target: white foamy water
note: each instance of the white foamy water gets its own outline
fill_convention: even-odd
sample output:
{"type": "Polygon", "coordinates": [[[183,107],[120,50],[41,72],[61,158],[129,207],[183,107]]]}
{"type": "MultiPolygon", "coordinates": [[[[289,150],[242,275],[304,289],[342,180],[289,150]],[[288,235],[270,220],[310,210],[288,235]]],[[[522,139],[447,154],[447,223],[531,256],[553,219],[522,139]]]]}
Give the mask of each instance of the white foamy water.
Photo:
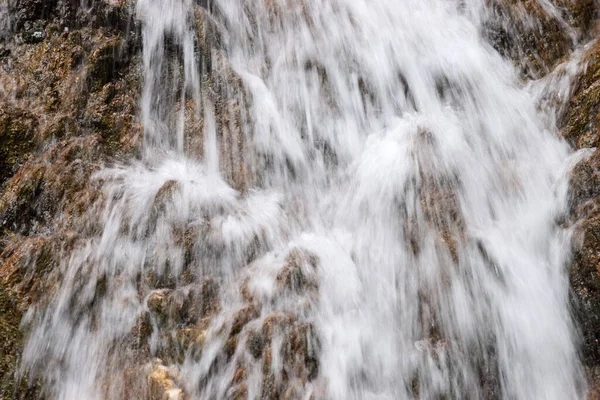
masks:
{"type": "MultiPolygon", "coordinates": [[[[245,372],[243,398],[366,399],[575,399],[584,397],[585,385],[576,352],[576,335],[569,311],[566,268],[570,233],[557,225],[567,208],[567,173],[571,162],[569,148],[558,136],[552,118],[535,108],[541,90],[520,87],[515,70],[479,35],[486,12],[480,3],[439,0],[215,0],[204,17],[218,29],[220,49],[212,49],[213,78],[226,69],[230,80],[205,80],[206,59],[200,58],[194,16],[199,6],[190,0],[138,0],[137,13],[144,26],[144,85],[141,112],[145,128],[144,160],[100,172],[107,197],[102,234],[81,244],[62,264],[63,280],[47,306],[28,313],[32,331],[24,356],[26,366],[45,375],[51,399],[144,398],[149,389],[132,387],[126,376],[145,356],[130,334],[144,313],[153,290],[165,287],[186,294],[210,277],[221,287],[220,306],[204,330],[201,351],[184,348],[169,363],[179,371],[176,384],[192,399],[234,398],[233,377],[242,365],[245,372]],[[269,357],[252,355],[252,335],[276,315],[305,327],[307,370],[290,367],[285,323],[268,338],[269,357]],[[184,108],[176,106],[188,101],[203,124],[203,151],[197,155],[186,148],[184,108]],[[280,273],[295,256],[306,291],[281,290],[280,273]],[[236,313],[251,302],[255,314],[236,336],[236,347],[228,347],[236,313]],[[243,169],[245,185],[232,184],[231,176],[243,169]],[[266,387],[295,387],[283,393],[266,387]]],[[[182,327],[166,326],[151,318],[153,333],[146,339],[151,357],[172,345],[165,339],[182,327]]]]}

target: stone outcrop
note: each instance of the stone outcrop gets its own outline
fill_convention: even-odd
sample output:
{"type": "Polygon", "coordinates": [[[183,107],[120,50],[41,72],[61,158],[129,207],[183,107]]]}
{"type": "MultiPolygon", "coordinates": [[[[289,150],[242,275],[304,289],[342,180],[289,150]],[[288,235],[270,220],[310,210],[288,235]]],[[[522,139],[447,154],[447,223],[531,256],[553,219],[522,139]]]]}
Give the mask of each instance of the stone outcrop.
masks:
{"type": "MultiPolygon", "coordinates": [[[[93,0],[90,9],[81,9],[77,0],[10,0],[8,25],[0,22],[0,128],[0,339],[0,399],[41,399],[40,385],[17,374],[23,336],[19,323],[29,306],[45,300],[43,294],[52,293],[58,283],[60,262],[81,239],[98,234],[102,227],[88,213],[103,206],[105,199],[92,175],[109,161],[137,154],[143,133],[138,117],[138,97],[141,90],[140,29],[133,17],[131,0],[93,0]]],[[[314,274],[319,262],[311,255],[294,248],[274,275],[275,292],[296,299],[297,311],[274,309],[242,280],[240,284],[241,302],[227,312],[220,331],[208,330],[217,311],[223,310],[218,278],[207,277],[201,283],[177,288],[158,278],[148,282],[147,313],[140,318],[131,334],[132,346],[141,346],[139,367],[150,399],[186,399],[178,365],[187,351],[200,358],[207,335],[220,335],[225,340],[219,360],[236,361],[227,392],[229,398],[246,399],[248,374],[258,364],[263,374],[262,399],[297,398],[307,384],[318,386],[318,339],[311,322],[302,318],[302,307],[311,307],[318,299],[318,282],[314,274]],[[159,359],[152,360],[147,341],[156,333],[159,359]],[[277,371],[272,370],[274,356],[281,361],[277,371]],[[276,349],[273,343],[286,343],[276,349]]],[[[576,47],[598,35],[598,3],[593,0],[553,0],[554,12],[532,0],[489,0],[489,15],[483,26],[492,46],[515,63],[525,79],[542,77],[567,58],[576,47]]],[[[575,225],[574,258],[569,270],[574,311],[582,336],[582,357],[597,398],[600,388],[600,291],[600,153],[598,149],[573,169],[570,220],[575,225]]],[[[221,169],[229,184],[242,193],[260,179],[258,168],[245,158],[249,144],[244,132],[248,94],[221,51],[219,30],[203,7],[195,7],[199,51],[203,59],[201,75],[206,88],[204,100],[213,104],[215,129],[221,144],[221,169]]],[[[587,66],[573,82],[572,95],[559,124],[564,137],[575,149],[596,148],[600,142],[600,40],[596,39],[583,54],[587,66]]],[[[188,152],[202,159],[206,122],[199,105],[191,101],[176,106],[185,110],[185,145],[188,152]]],[[[177,181],[170,181],[157,194],[153,211],[158,215],[177,189],[177,181]]],[[[437,192],[420,200],[425,204],[440,197],[452,207],[454,194],[437,187],[437,192]]],[[[432,224],[442,225],[435,215],[429,215],[432,224]]],[[[443,237],[448,230],[446,225],[438,227],[443,237]]],[[[450,253],[455,246],[447,239],[450,253]]]]}
{"type": "Polygon", "coordinates": [[[102,203],[100,192],[89,178],[108,159],[133,152],[141,132],[137,119],[138,95],[140,88],[138,52],[139,48],[139,29],[135,26],[129,3],[97,0],[87,12],[77,2],[66,0],[10,0],[9,5],[9,24],[0,26],[4,30],[0,35],[0,338],[0,399],[33,399],[42,398],[37,385],[18,374],[18,360],[22,347],[23,333],[20,329],[20,320],[30,304],[41,301],[43,293],[52,292],[58,277],[59,262],[78,239],[94,233],[101,228],[87,217],[87,211],[102,203]]]}
{"type": "Polygon", "coordinates": [[[600,175],[600,150],[597,149],[600,136],[600,40],[595,40],[584,55],[584,69],[575,81],[572,96],[568,104],[562,124],[562,131],[565,138],[575,149],[594,148],[593,153],[574,167],[571,177],[571,216],[575,225],[574,256],[569,271],[574,312],[579,325],[582,343],[582,359],[587,369],[591,384],[596,393],[593,398],[598,398],[598,388],[600,388],[600,175]]]}
{"type": "Polygon", "coordinates": [[[512,60],[524,79],[542,78],[560,64],[567,61],[575,49],[584,48],[579,70],[571,84],[571,93],[567,103],[558,118],[559,127],[563,136],[574,150],[593,149],[592,153],[573,168],[571,173],[570,210],[569,219],[574,229],[573,256],[569,269],[573,312],[581,334],[581,354],[591,387],[590,399],[600,398],[600,176],[600,151],[596,149],[600,143],[600,31],[600,5],[594,0],[552,0],[544,6],[542,2],[527,0],[496,0],[488,2],[490,12],[484,26],[491,44],[503,55],[512,60]]]}
{"type": "Polygon", "coordinates": [[[542,77],[551,71],[560,61],[564,60],[577,45],[588,40],[594,35],[594,27],[597,10],[597,6],[594,0],[552,0],[548,2],[542,2],[534,0],[491,0],[486,2],[489,12],[484,24],[485,34],[493,46],[504,56],[512,60],[526,79],[542,77]]]}
{"type": "MultiPolygon", "coordinates": [[[[0,399],[11,398],[33,399],[42,398],[41,383],[28,381],[18,370],[24,335],[19,323],[29,307],[47,300],[60,283],[60,264],[79,243],[102,232],[101,222],[89,215],[98,215],[106,200],[93,174],[112,161],[136,156],[143,135],[138,109],[141,86],[141,29],[134,17],[134,2],[130,0],[92,0],[86,9],[73,0],[8,0],[8,18],[0,26],[0,181],[0,332],[3,342],[0,348],[0,399]]],[[[147,298],[148,313],[140,317],[131,333],[131,347],[140,355],[135,372],[120,378],[153,398],[185,398],[170,365],[180,361],[184,351],[191,347],[201,352],[209,323],[219,308],[219,284],[209,276],[198,285],[174,290],[168,279],[149,276],[146,285],[154,290],[147,298]],[[158,326],[159,354],[166,361],[152,362],[147,341],[158,326]],[[153,365],[148,372],[143,365],[153,365]]],[[[206,90],[202,101],[212,103],[215,129],[220,145],[220,166],[228,183],[243,193],[252,181],[253,167],[244,157],[247,144],[243,128],[248,99],[243,85],[220,50],[220,35],[212,17],[199,5],[195,5],[195,16],[202,80],[206,90]]],[[[185,150],[201,160],[204,155],[205,115],[200,111],[205,105],[189,101],[176,107],[185,109],[186,129],[185,150]]],[[[250,302],[232,315],[230,336],[225,352],[232,357],[244,327],[259,316],[256,304],[250,302]]],[[[173,181],[158,192],[152,211],[157,219],[177,188],[173,181]]],[[[296,269],[287,268],[279,279],[287,290],[297,290],[303,279],[296,269]]],[[[251,340],[257,359],[262,359],[266,350],[256,343],[267,343],[261,335],[261,340],[251,340]]],[[[243,380],[240,372],[233,392],[243,393],[243,380]]],[[[290,323],[283,331],[295,332],[303,327],[290,323]]],[[[268,390],[279,393],[288,389],[280,383],[268,390]]],[[[187,232],[182,234],[182,242],[188,242],[187,232]]]]}

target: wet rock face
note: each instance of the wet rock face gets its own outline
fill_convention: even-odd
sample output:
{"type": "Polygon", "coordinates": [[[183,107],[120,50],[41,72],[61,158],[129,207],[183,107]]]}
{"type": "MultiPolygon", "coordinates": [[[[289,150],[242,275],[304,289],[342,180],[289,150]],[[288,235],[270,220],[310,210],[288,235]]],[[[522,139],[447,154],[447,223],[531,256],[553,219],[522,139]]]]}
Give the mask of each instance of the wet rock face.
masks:
{"type": "Polygon", "coordinates": [[[0,335],[2,339],[0,346],[0,399],[40,399],[39,384],[29,382],[25,379],[18,380],[16,375],[20,357],[24,335],[20,328],[22,317],[30,304],[42,301],[44,295],[53,291],[52,283],[56,278],[62,249],[70,248],[75,238],[74,234],[58,235],[43,237],[37,236],[27,237],[11,234],[6,234],[2,237],[0,256],[0,335]]]}
{"type": "Polygon", "coordinates": [[[555,16],[549,14],[537,1],[495,1],[492,10],[492,18],[487,26],[488,34],[494,47],[504,56],[514,61],[520,68],[526,77],[538,77],[550,71],[560,58],[567,54],[571,47],[571,42],[565,27],[561,25],[561,21],[555,16]]]}
{"type": "Polygon", "coordinates": [[[62,28],[80,28],[85,26],[118,28],[123,31],[133,22],[133,14],[125,9],[131,5],[129,1],[111,0],[86,0],[82,1],[76,0],[8,0],[8,13],[10,17],[9,27],[12,32],[18,35],[17,40],[32,43],[39,42],[44,39],[44,28],[50,23],[55,24],[62,28]]]}
{"type": "Polygon", "coordinates": [[[562,122],[563,126],[563,134],[572,146],[576,148],[587,148],[598,147],[600,136],[600,40],[596,40],[589,48],[584,56],[585,68],[584,72],[577,77],[573,89],[573,95],[570,100],[567,111],[562,122]]]}
{"type": "MultiPolygon", "coordinates": [[[[600,231],[600,151],[593,149],[591,154],[574,167],[571,176],[571,215],[575,224],[574,233],[574,248],[573,261],[569,269],[573,310],[580,330],[582,359],[587,370],[592,390],[591,398],[597,398],[600,386],[600,231]]],[[[576,149],[596,148],[599,144],[600,126],[600,40],[595,40],[587,50],[583,59],[585,67],[575,80],[572,95],[562,122],[562,132],[566,140],[576,149]]]]}
{"type": "MultiPolygon", "coordinates": [[[[101,207],[106,199],[91,177],[108,160],[135,153],[142,131],[137,117],[140,88],[140,34],[132,15],[132,2],[119,0],[87,0],[82,8],[79,0],[11,0],[9,33],[0,33],[0,237],[0,355],[0,398],[38,399],[37,385],[14,379],[23,336],[19,326],[23,313],[57,285],[60,258],[68,254],[75,241],[97,234],[102,226],[87,217],[90,209],[101,207]]],[[[261,399],[299,398],[303,388],[317,379],[319,338],[311,322],[302,318],[302,307],[310,307],[318,299],[317,261],[313,255],[294,249],[274,276],[274,292],[283,297],[299,299],[294,311],[274,309],[244,282],[240,284],[241,302],[228,312],[218,331],[209,329],[217,312],[221,310],[219,281],[211,277],[190,284],[176,289],[166,277],[149,278],[143,293],[148,310],[131,331],[131,347],[141,354],[141,381],[131,383],[146,388],[148,398],[184,399],[184,385],[176,366],[188,354],[200,359],[207,335],[223,336],[222,354],[215,359],[215,369],[232,360],[237,363],[227,387],[227,397],[240,399],[248,397],[248,373],[258,365],[263,376],[261,399]],[[156,340],[159,359],[151,360],[150,340],[156,340]]],[[[594,0],[553,0],[558,14],[553,14],[533,0],[490,0],[490,16],[485,28],[493,46],[516,64],[526,78],[540,78],[568,56],[577,42],[594,36],[594,23],[598,8],[594,0]]],[[[570,273],[574,311],[582,333],[582,357],[593,381],[600,373],[600,154],[598,150],[573,170],[571,211],[578,238],[570,273]]],[[[242,192],[260,180],[260,168],[245,159],[244,111],[248,100],[243,85],[219,50],[219,32],[203,6],[196,9],[199,50],[207,99],[213,103],[216,131],[221,147],[220,167],[229,184],[242,192]]],[[[561,123],[563,135],[574,148],[593,148],[600,144],[600,40],[586,52],[587,68],[576,80],[571,99],[561,123]]],[[[197,104],[176,104],[185,110],[187,148],[196,157],[203,158],[203,133],[206,124],[197,104]]],[[[157,193],[151,219],[158,219],[178,189],[176,181],[169,181],[157,193]]],[[[423,197],[423,204],[441,198],[453,208],[453,194],[438,188],[423,197]]],[[[448,222],[428,214],[428,218],[445,236],[448,222]]],[[[446,241],[454,259],[451,240],[446,241]]],[[[181,238],[188,240],[187,230],[181,238]]]]}
{"type": "Polygon", "coordinates": [[[311,320],[305,319],[303,307],[311,307],[318,298],[318,288],[315,275],[319,261],[315,256],[304,250],[294,248],[274,269],[271,277],[272,291],[261,293],[260,283],[253,281],[255,266],[250,265],[237,279],[242,298],[239,302],[223,294],[217,279],[206,277],[199,282],[177,289],[155,289],[146,298],[149,332],[146,339],[153,335],[157,341],[156,355],[161,359],[147,362],[153,366],[148,373],[150,398],[168,398],[186,395],[193,399],[202,394],[211,396],[241,399],[247,398],[251,374],[260,374],[260,399],[294,399],[306,392],[307,386],[316,382],[319,369],[318,353],[319,338],[311,320]],[[211,361],[210,369],[202,374],[196,385],[185,369],[192,363],[192,370],[201,370],[200,364],[211,361]],[[205,344],[209,341],[221,347],[215,355],[205,349],[205,344]],[[224,387],[215,389],[209,382],[213,379],[222,379],[224,387]]]}
{"type": "Polygon", "coordinates": [[[486,3],[489,9],[488,19],[484,24],[484,31],[490,42],[501,54],[514,62],[525,78],[540,78],[548,73],[573,50],[577,43],[587,40],[594,35],[593,28],[597,10],[594,0],[553,0],[547,3],[531,0],[492,0],[486,3]]]}
{"type": "Polygon", "coordinates": [[[600,215],[584,219],[582,229],[583,243],[575,255],[573,264],[570,269],[572,290],[575,301],[575,314],[580,323],[580,327],[582,335],[582,354],[584,363],[589,366],[597,368],[600,363],[600,261],[599,255],[600,249],[600,215]]]}
{"type": "Polygon", "coordinates": [[[35,148],[34,137],[38,122],[35,116],[26,110],[15,108],[8,104],[2,104],[2,109],[0,109],[0,186],[15,173],[19,166],[35,148]]]}
{"type": "Polygon", "coordinates": [[[45,294],[51,293],[58,279],[58,260],[72,248],[74,241],[96,233],[100,227],[86,214],[103,202],[99,187],[90,178],[106,161],[121,154],[131,154],[140,136],[137,114],[137,98],[140,91],[139,66],[139,29],[133,22],[132,3],[97,0],[82,3],[78,0],[9,0],[7,16],[0,25],[0,147],[0,338],[0,398],[40,399],[36,384],[15,378],[24,335],[19,328],[22,316],[29,306],[40,302],[45,294]]]}
{"type": "Polygon", "coordinates": [[[568,24],[578,29],[583,40],[586,40],[594,36],[593,28],[597,21],[598,6],[594,0],[558,0],[554,3],[558,6],[562,13],[563,17],[568,24]]]}
{"type": "MultiPolygon", "coordinates": [[[[538,1],[496,0],[488,3],[490,13],[484,27],[491,44],[504,56],[512,60],[524,78],[542,78],[560,63],[567,61],[573,50],[589,42],[582,56],[582,67],[572,83],[571,95],[563,112],[557,118],[562,135],[575,150],[597,148],[600,143],[600,41],[598,35],[599,4],[592,0],[552,0],[545,5],[538,1]]],[[[570,215],[574,228],[573,259],[569,267],[569,273],[573,310],[581,335],[581,354],[592,389],[591,398],[597,398],[600,386],[600,281],[600,224],[600,152],[595,150],[572,169],[570,181],[570,215]]]]}
{"type": "Polygon", "coordinates": [[[21,311],[18,307],[12,293],[8,293],[2,285],[0,285],[0,310],[2,310],[0,317],[0,336],[2,340],[0,343],[0,371],[4,371],[0,375],[0,398],[13,399],[34,399],[38,398],[36,387],[28,387],[26,381],[18,382],[14,376],[15,366],[18,365],[20,355],[19,348],[23,339],[23,335],[19,328],[21,311]]]}
{"type": "MultiPolygon", "coordinates": [[[[132,18],[132,1],[89,1],[87,9],[65,1],[15,1],[11,3],[10,35],[0,35],[0,207],[0,333],[8,338],[0,347],[0,398],[40,398],[42,382],[15,379],[25,334],[18,328],[24,314],[32,305],[43,307],[64,278],[60,264],[88,241],[102,233],[102,223],[89,215],[98,215],[108,200],[101,190],[102,182],[92,177],[109,161],[135,155],[142,138],[142,130],[138,118],[138,97],[141,92],[140,30],[132,18]]],[[[183,387],[176,367],[189,354],[199,358],[214,317],[221,308],[219,280],[212,276],[196,281],[188,268],[180,275],[140,276],[139,296],[148,309],[140,315],[119,349],[132,354],[133,364],[111,371],[111,381],[105,386],[126,388],[124,392],[106,394],[108,398],[184,398],[183,387]],[[156,355],[165,361],[151,361],[156,355]]],[[[224,345],[219,359],[240,359],[240,365],[228,388],[234,398],[244,398],[247,366],[242,366],[242,359],[248,356],[265,369],[265,398],[293,397],[294,390],[315,379],[318,369],[314,347],[315,333],[307,322],[290,312],[274,313],[263,321],[261,305],[254,299],[247,299],[223,322],[224,345]],[[285,377],[275,376],[270,369],[273,358],[285,358],[285,377]],[[286,347],[272,348],[273,337],[291,343],[286,347]]],[[[250,173],[255,172],[244,158],[245,147],[242,115],[248,102],[242,84],[223,55],[213,50],[219,43],[218,29],[202,7],[196,7],[199,50],[207,99],[213,104],[215,130],[221,144],[221,167],[227,183],[243,192],[251,183],[250,173]],[[230,91],[233,81],[239,90],[230,91]]],[[[279,291],[295,295],[309,292],[315,297],[314,265],[308,268],[302,255],[295,255],[276,278],[279,291]]],[[[195,156],[202,159],[204,121],[197,104],[177,104],[186,109],[186,148],[195,156]]],[[[171,180],[158,190],[151,209],[146,233],[150,234],[171,206],[180,188],[177,181],[171,180]]],[[[70,299],[94,319],[98,303],[111,292],[104,277],[88,278],[96,287],[89,299],[70,299]]],[[[193,243],[202,232],[178,226],[173,232],[180,242],[185,266],[193,261],[193,243]]],[[[259,237],[249,247],[261,246],[259,237]]]]}

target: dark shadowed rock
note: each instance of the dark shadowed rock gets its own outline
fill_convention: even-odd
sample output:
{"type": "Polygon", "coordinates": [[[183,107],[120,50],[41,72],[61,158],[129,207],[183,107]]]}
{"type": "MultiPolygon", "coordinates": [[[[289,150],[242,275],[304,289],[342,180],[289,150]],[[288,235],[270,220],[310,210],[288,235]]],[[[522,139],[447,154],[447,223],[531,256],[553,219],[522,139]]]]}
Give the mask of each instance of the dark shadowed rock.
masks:
{"type": "Polygon", "coordinates": [[[570,144],[576,148],[586,148],[597,147],[599,143],[600,131],[600,40],[596,40],[584,56],[584,62],[586,66],[584,72],[577,77],[574,83],[573,94],[568,104],[564,117],[561,122],[563,126],[563,134],[570,144]]]}
{"type": "MultiPolygon", "coordinates": [[[[592,154],[573,168],[570,180],[570,210],[575,226],[574,256],[569,271],[573,309],[581,334],[581,353],[592,387],[598,386],[600,380],[597,373],[592,372],[600,368],[600,216],[600,151],[594,150],[592,154]]],[[[600,41],[596,40],[584,55],[585,70],[575,79],[572,95],[561,123],[563,136],[575,149],[592,148],[599,146],[600,130],[600,41]]]]}
{"type": "Polygon", "coordinates": [[[35,116],[31,113],[25,110],[14,107],[6,103],[0,104],[0,186],[11,176],[15,173],[21,163],[28,157],[35,147],[35,131],[38,126],[38,122],[35,116]]]}

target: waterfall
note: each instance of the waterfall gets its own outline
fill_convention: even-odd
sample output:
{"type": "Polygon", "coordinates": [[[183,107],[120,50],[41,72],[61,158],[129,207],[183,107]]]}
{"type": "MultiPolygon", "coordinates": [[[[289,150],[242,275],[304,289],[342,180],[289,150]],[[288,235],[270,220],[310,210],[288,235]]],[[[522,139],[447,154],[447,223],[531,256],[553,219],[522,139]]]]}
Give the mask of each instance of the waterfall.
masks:
{"type": "Polygon", "coordinates": [[[31,329],[22,360],[29,373],[42,375],[47,395],[55,399],[149,398],[161,381],[169,398],[205,399],[568,399],[583,398],[586,387],[576,348],[577,337],[568,305],[569,230],[559,224],[567,208],[567,174],[572,161],[569,147],[558,135],[553,119],[537,108],[538,92],[522,85],[515,70],[481,35],[487,11],[480,1],[414,0],[216,0],[201,5],[191,0],[137,0],[136,14],[143,27],[143,86],[140,114],[144,127],[143,150],[138,158],[101,170],[94,178],[103,185],[104,209],[89,217],[103,221],[103,231],[79,244],[61,264],[61,284],[44,304],[30,310],[24,322],[31,329]]]}

